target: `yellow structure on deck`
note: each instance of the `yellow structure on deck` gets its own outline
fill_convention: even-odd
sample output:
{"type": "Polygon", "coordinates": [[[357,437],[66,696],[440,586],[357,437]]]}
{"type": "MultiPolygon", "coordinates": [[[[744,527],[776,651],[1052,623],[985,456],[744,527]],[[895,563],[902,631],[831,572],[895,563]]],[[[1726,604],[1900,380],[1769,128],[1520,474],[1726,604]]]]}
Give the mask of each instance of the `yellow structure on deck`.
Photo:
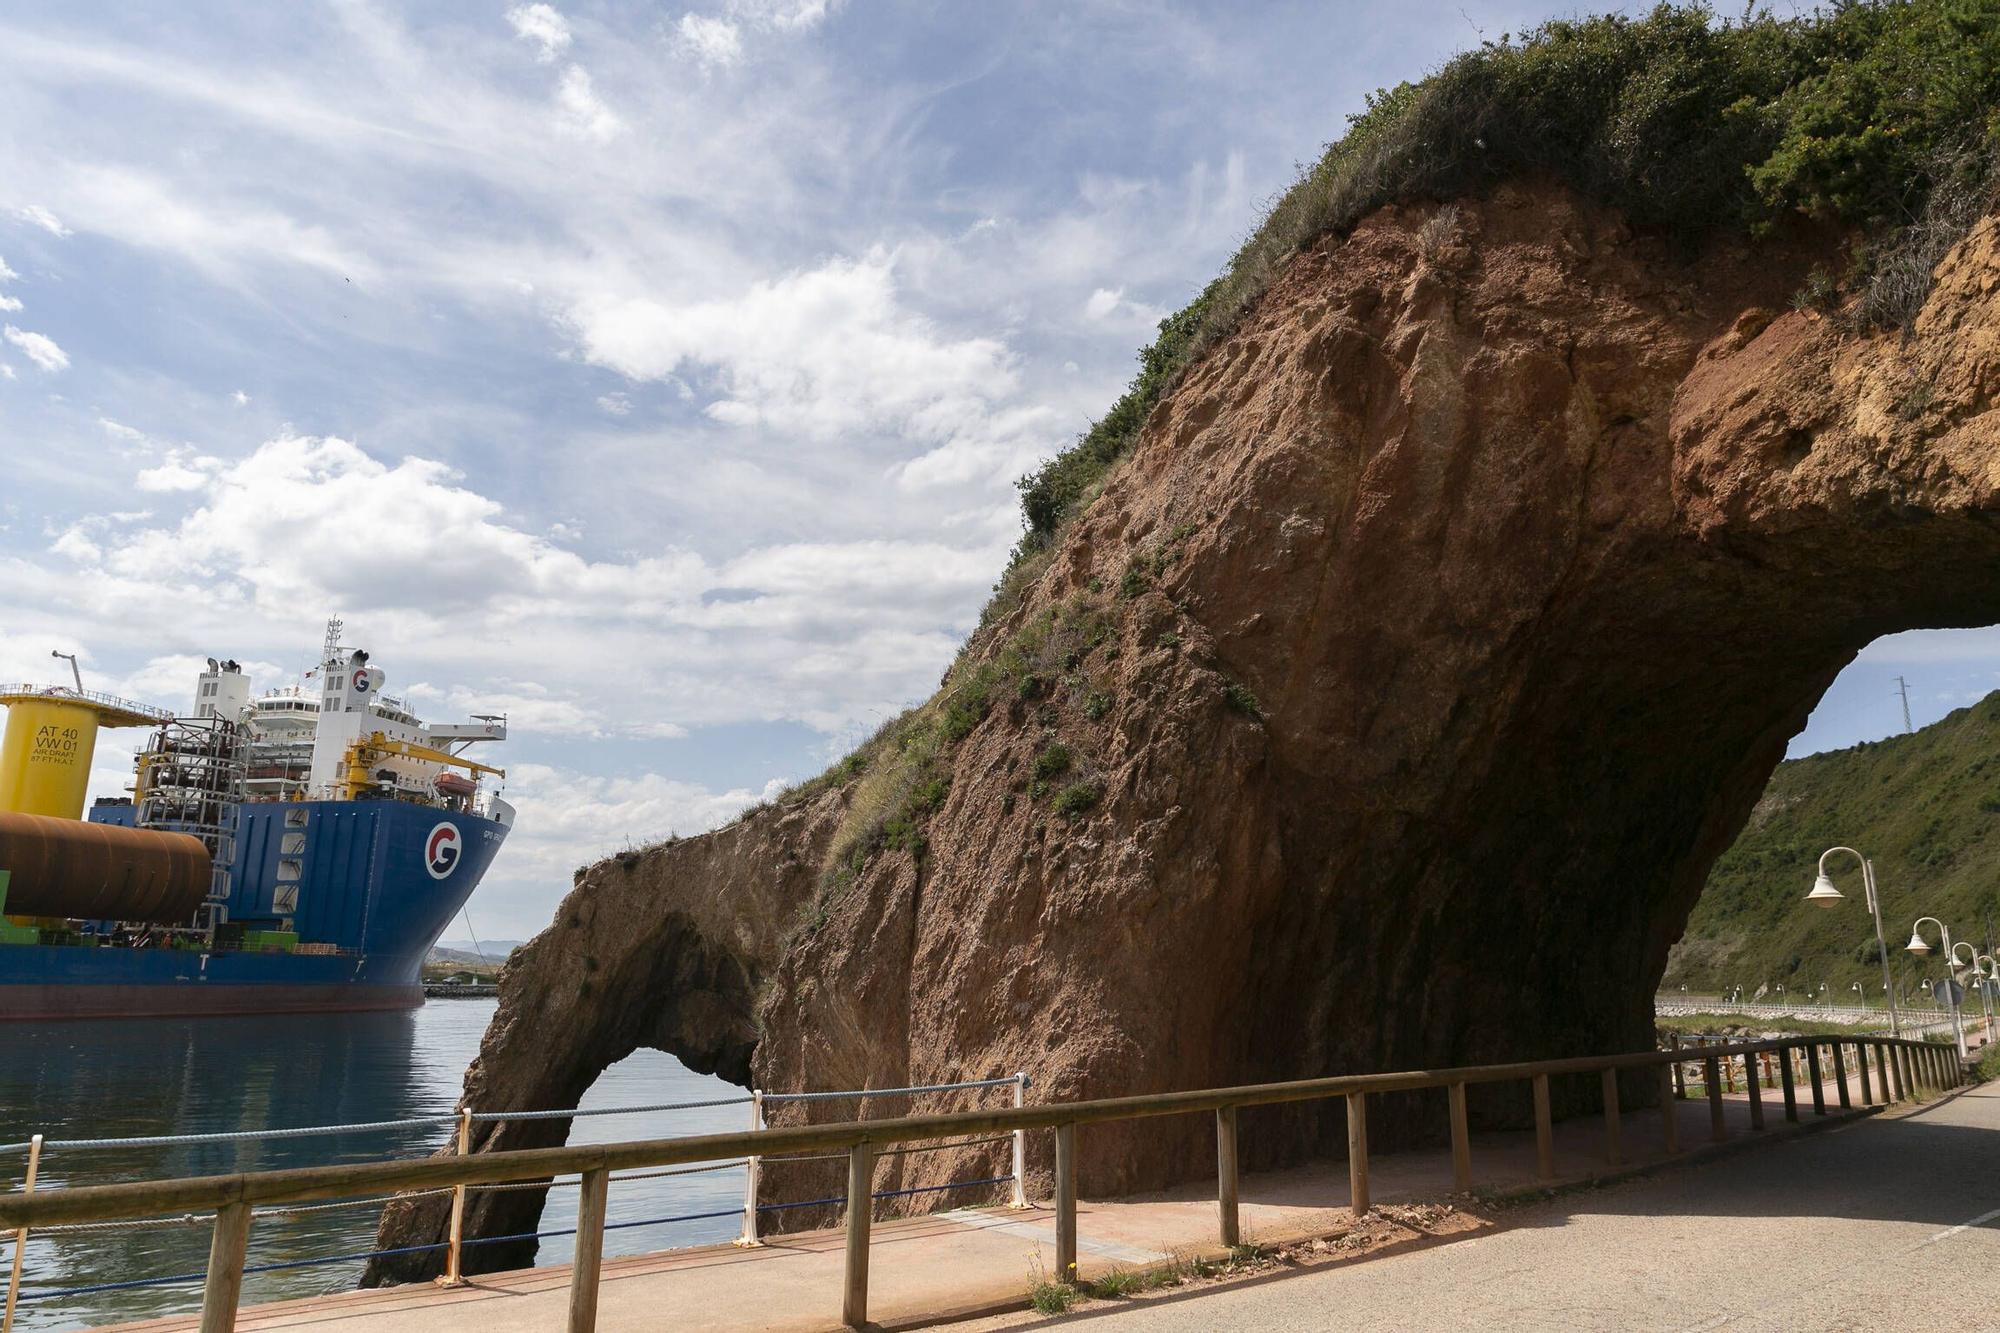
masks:
{"type": "Polygon", "coordinates": [[[472,772],[490,774],[505,778],[505,770],[487,765],[440,750],[406,741],[388,739],[383,732],[377,731],[352,743],[344,756],[345,768],[342,799],[350,801],[360,800],[374,781],[369,767],[384,757],[403,757],[462,768],[472,772]]]}
{"type": "Polygon", "coordinates": [[[82,819],[97,733],[101,727],[155,726],[168,719],[166,712],[106,695],[63,687],[0,686],[0,704],[8,708],[4,737],[0,737],[0,811],[73,820],[82,819]]]}

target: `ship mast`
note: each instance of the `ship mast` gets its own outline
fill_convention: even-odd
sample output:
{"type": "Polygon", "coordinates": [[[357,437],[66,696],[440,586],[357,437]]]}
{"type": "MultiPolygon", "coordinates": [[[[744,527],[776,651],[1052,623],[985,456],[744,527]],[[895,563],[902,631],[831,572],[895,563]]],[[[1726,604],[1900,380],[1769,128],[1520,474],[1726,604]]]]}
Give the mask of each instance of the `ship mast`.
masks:
{"type": "Polygon", "coordinates": [[[339,641],[344,628],[344,621],[337,615],[328,619],[320,662],[321,667],[336,665],[336,658],[340,645],[339,641]]]}

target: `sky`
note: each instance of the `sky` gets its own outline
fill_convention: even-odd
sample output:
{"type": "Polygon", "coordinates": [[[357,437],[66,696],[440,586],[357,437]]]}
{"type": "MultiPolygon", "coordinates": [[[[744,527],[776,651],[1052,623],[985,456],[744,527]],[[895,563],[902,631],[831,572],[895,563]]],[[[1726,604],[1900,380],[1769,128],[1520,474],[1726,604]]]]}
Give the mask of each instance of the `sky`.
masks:
{"type": "MultiPolygon", "coordinates": [[[[296,682],[333,614],[426,719],[507,712],[512,736],[491,751],[520,820],[470,912],[482,936],[524,938],[545,924],[576,867],[614,849],[701,830],[832,761],[885,718],[928,695],[970,629],[1020,530],[1014,479],[1069,443],[1120,391],[1157,320],[1196,293],[1369,92],[1546,14],[1539,4],[870,3],[866,0],[230,5],[176,1],[114,6],[17,3],[0,17],[0,680],[55,680],[51,650],[78,652],[87,686],[184,708],[203,657],[239,658],[260,690],[296,682]]],[[[1907,677],[1917,726],[2000,685],[2000,636],[1977,631],[1882,640],[1833,687],[1793,752],[1848,744],[1901,729],[1893,676],[1907,677]]],[[[101,740],[92,791],[124,788],[135,732],[101,740]]]]}

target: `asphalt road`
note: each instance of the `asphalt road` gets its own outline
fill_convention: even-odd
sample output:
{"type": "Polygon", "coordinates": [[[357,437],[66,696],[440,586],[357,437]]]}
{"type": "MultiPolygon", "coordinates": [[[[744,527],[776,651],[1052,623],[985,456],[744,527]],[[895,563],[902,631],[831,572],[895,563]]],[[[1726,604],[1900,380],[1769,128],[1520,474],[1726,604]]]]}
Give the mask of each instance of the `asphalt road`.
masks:
{"type": "Polygon", "coordinates": [[[1894,1119],[1879,1118],[1510,1214],[1507,1229],[1478,1238],[1338,1268],[1308,1270],[1126,1306],[1093,1309],[1062,1320],[1101,1333],[1393,1329],[1882,1329],[2000,1329],[2000,1083],[1894,1119]]]}

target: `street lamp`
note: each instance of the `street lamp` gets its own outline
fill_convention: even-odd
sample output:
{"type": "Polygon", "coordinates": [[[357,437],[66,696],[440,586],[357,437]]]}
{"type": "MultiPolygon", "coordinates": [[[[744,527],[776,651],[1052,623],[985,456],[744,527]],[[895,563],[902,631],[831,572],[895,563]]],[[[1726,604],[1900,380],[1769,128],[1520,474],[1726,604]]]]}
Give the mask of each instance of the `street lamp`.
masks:
{"type": "Polygon", "coordinates": [[[1919,917],[1914,924],[1911,938],[1905,949],[1921,957],[1931,953],[1931,945],[1922,937],[1921,927],[1926,921],[1936,925],[1940,933],[1947,967],[1946,984],[1943,988],[1950,1008],[1958,1054],[1962,1061],[1967,1054],[1962,1021],[1951,972],[1955,964],[1955,951],[1948,928],[1937,917],[1919,917]]]}
{"type": "Polygon", "coordinates": [[[1822,907],[1833,907],[1844,899],[1825,869],[1828,859],[1837,853],[1844,853],[1855,858],[1861,865],[1866,904],[1873,918],[1883,973],[1886,1001],[1893,1037],[1900,1038],[1900,1018],[1893,998],[1891,973],[1876,884],[1871,862],[1851,847],[1839,846],[1826,850],[1819,859],[1816,882],[1806,901],[1822,907]]]}
{"type": "Polygon", "coordinates": [[[1986,983],[1989,974],[1985,967],[1993,962],[1992,956],[1979,954],[1974,946],[1964,941],[1959,941],[1954,947],[1950,962],[1953,968],[1964,966],[1973,985],[1977,987],[1982,1003],[1982,1015],[1989,1027],[1992,1019],[1992,1010],[1986,983]],[[1966,960],[1962,965],[1957,954],[1961,949],[1965,952],[1966,960]]]}

